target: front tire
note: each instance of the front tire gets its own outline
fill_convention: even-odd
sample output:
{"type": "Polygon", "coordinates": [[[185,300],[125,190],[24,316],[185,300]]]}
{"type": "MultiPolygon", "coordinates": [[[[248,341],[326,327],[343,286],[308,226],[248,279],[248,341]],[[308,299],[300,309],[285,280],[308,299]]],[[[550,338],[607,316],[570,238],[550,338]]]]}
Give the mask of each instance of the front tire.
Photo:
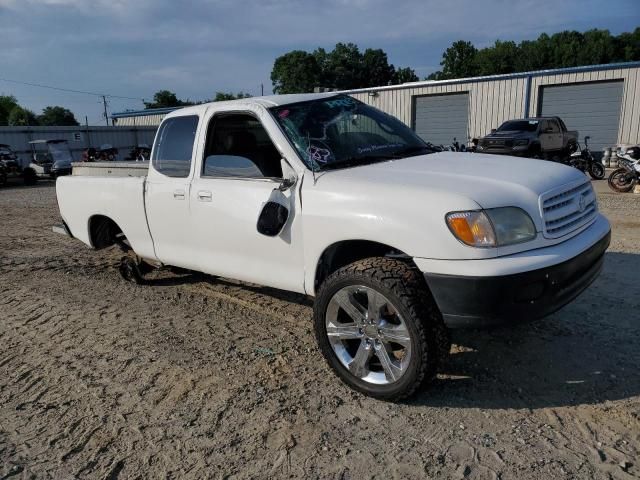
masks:
{"type": "Polygon", "coordinates": [[[605,175],[605,169],[604,165],[599,162],[592,162],[589,169],[589,173],[592,178],[596,180],[600,180],[604,179],[605,175]]]}
{"type": "Polygon", "coordinates": [[[635,175],[629,172],[624,168],[618,168],[611,173],[608,179],[608,183],[611,189],[618,192],[622,193],[626,193],[632,191],[635,186],[637,182],[635,175]]]}
{"type": "Polygon", "coordinates": [[[331,367],[341,380],[352,388],[371,397],[393,401],[408,397],[435,378],[439,364],[450,348],[448,333],[420,272],[405,261],[389,258],[375,257],[359,261],[342,268],[330,275],[320,287],[314,306],[314,329],[320,350],[331,367]]]}

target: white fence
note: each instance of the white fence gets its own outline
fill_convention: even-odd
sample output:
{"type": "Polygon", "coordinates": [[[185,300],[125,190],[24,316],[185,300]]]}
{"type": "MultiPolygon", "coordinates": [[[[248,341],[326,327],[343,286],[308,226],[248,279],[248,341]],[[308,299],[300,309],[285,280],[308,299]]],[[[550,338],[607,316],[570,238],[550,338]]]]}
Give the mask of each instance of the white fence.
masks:
{"type": "Polygon", "coordinates": [[[91,147],[98,148],[104,144],[109,144],[119,150],[118,160],[124,160],[132,148],[140,144],[152,145],[157,127],[153,126],[128,127],[108,127],[94,126],[86,127],[82,126],[74,127],[0,127],[0,144],[8,144],[19,157],[24,166],[29,163],[31,151],[28,141],[43,139],[47,140],[56,139],[62,139],[68,141],[74,160],[80,160],[84,149],[91,147]]]}

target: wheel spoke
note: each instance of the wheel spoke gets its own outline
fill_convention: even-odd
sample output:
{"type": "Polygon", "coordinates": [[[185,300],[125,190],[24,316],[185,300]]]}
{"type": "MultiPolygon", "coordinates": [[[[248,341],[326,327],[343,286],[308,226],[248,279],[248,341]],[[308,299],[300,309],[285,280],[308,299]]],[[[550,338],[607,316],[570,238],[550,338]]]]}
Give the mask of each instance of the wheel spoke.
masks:
{"type": "Polygon", "coordinates": [[[366,341],[362,340],[355,356],[348,366],[348,367],[352,374],[359,378],[362,378],[366,376],[368,372],[368,364],[373,352],[373,349],[370,344],[366,341]]]}
{"type": "Polygon", "coordinates": [[[357,323],[362,323],[364,320],[364,316],[360,309],[356,306],[355,301],[350,293],[345,290],[341,290],[333,297],[332,301],[337,302],[339,306],[343,309],[352,320],[357,323]]]}
{"type": "Polygon", "coordinates": [[[369,289],[367,292],[368,307],[367,310],[367,319],[370,321],[375,321],[376,323],[379,318],[382,308],[386,303],[385,297],[380,294],[373,289],[369,289]]]}
{"type": "Polygon", "coordinates": [[[404,324],[395,325],[387,323],[384,325],[379,327],[379,328],[383,342],[393,342],[403,346],[404,347],[409,347],[411,343],[410,335],[408,330],[404,324]]]}
{"type": "Polygon", "coordinates": [[[396,381],[402,374],[402,369],[394,364],[389,355],[384,345],[380,344],[375,350],[375,353],[378,358],[383,369],[386,377],[390,382],[396,381]]]}
{"type": "Polygon", "coordinates": [[[333,324],[327,325],[327,335],[341,340],[347,340],[361,338],[363,335],[361,329],[354,323],[349,323],[345,324],[333,324]]]}

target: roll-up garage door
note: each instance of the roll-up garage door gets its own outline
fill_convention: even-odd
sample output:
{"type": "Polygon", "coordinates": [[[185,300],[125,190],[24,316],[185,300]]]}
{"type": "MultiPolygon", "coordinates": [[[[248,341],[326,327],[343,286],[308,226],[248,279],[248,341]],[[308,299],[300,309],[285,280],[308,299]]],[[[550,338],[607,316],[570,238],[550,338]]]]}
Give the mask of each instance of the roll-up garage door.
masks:
{"type": "Polygon", "coordinates": [[[455,137],[461,143],[466,144],[468,139],[469,96],[467,92],[458,94],[431,95],[414,97],[414,118],[413,127],[416,133],[425,140],[434,144],[450,145],[455,137]]]}
{"type": "Polygon", "coordinates": [[[602,82],[542,87],[541,116],[558,116],[563,119],[569,130],[577,130],[579,134],[579,139],[582,144],[585,136],[590,136],[589,146],[594,153],[600,153],[604,148],[614,146],[618,140],[618,133],[623,92],[623,81],[613,81],[609,82],[602,82]]]}

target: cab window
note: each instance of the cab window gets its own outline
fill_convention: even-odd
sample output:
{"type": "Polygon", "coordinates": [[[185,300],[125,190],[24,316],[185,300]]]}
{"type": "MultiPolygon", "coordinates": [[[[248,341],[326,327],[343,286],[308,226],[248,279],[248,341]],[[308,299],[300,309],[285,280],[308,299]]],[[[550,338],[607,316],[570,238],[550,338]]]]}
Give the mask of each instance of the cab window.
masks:
{"type": "Polygon", "coordinates": [[[163,122],[158,132],[152,160],[152,164],[155,170],[164,175],[171,177],[183,178],[189,176],[191,165],[194,144],[198,122],[198,116],[193,115],[191,116],[183,116],[170,118],[163,122]]]}
{"type": "Polygon", "coordinates": [[[241,113],[217,114],[212,118],[208,127],[206,143],[203,160],[202,177],[263,178],[282,178],[281,155],[273,143],[259,120],[250,114],[241,113]]]}

